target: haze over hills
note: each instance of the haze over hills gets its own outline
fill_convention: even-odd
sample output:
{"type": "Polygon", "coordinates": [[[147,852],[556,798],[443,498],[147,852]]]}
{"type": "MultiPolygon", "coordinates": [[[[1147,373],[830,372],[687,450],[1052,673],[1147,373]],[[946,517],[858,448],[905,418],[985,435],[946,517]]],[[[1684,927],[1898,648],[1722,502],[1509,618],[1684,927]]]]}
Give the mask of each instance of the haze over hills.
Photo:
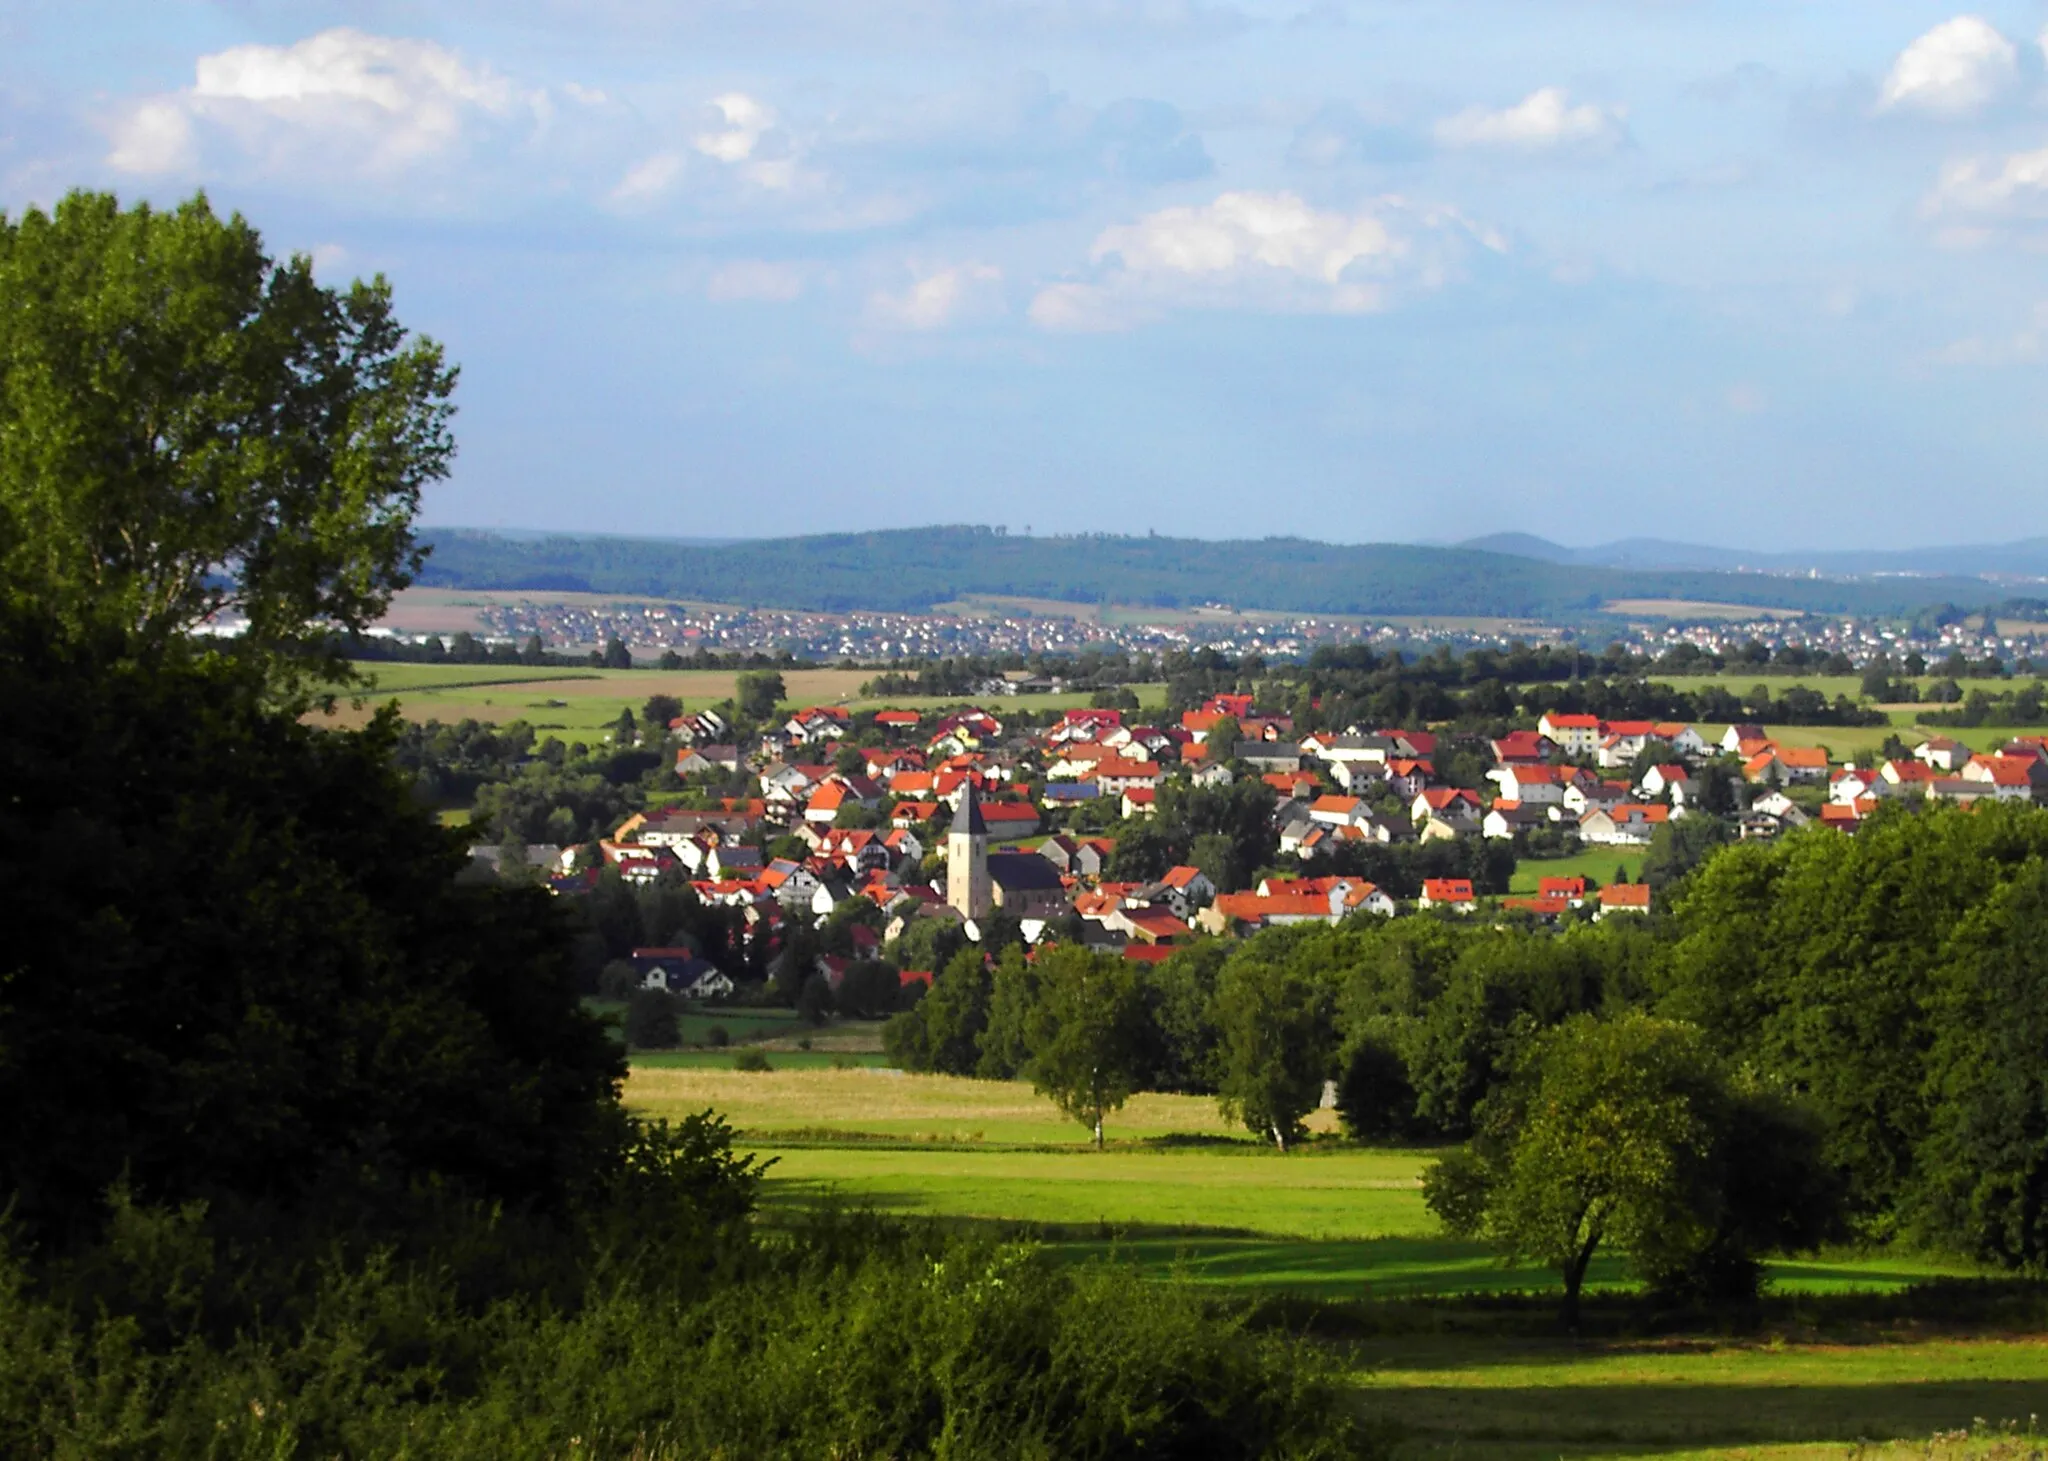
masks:
{"type": "Polygon", "coordinates": [[[1454,545],[1464,549],[1521,557],[1554,564],[1639,569],[1821,574],[1843,576],[1907,574],[1972,577],[1985,575],[2048,578],[2048,537],[2037,537],[2006,544],[1883,550],[1760,551],[1725,548],[1645,538],[1631,538],[1585,548],[1570,548],[1530,534],[1502,533],[1471,539],[1454,545]]]}
{"type": "Polygon", "coordinates": [[[1292,538],[1233,541],[1099,536],[1030,537],[984,527],[947,526],[912,530],[700,544],[648,538],[529,536],[457,528],[423,533],[432,552],[419,583],[451,588],[631,594],[799,610],[924,612],[936,605],[974,594],[1174,608],[1208,605],[1307,614],[1474,616],[1582,622],[1616,600],[1680,600],[1833,613],[1894,614],[1944,602],[1979,606],[2010,591],[1976,576],[1819,578],[1695,567],[1645,567],[1556,561],[1539,551],[1572,552],[1533,538],[1508,540],[1524,552],[1478,546],[1333,545],[1292,538]]]}

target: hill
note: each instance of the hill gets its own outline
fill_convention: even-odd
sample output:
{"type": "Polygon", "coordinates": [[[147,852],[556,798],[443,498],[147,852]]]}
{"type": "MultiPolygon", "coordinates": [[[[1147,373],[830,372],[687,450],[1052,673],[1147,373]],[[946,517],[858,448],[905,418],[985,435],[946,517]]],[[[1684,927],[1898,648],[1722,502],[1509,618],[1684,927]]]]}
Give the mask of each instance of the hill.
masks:
{"type": "Polygon", "coordinates": [[[1294,538],[1228,541],[1098,536],[1028,537],[982,527],[949,527],[696,545],[669,540],[557,536],[521,538],[474,530],[438,530],[423,535],[433,552],[419,581],[429,587],[650,595],[802,610],[919,612],[966,594],[1188,608],[1209,604],[1297,613],[1527,617],[1569,622],[1599,615],[1602,604],[1619,599],[1669,599],[1841,613],[1891,614],[1938,602],[1982,602],[1998,592],[1980,579],[1829,580],[1754,573],[1623,569],[1548,562],[1501,552],[1385,544],[1335,545],[1294,538]]]}
{"type": "Polygon", "coordinates": [[[1556,564],[1618,568],[1781,573],[1817,573],[1839,576],[1908,574],[1973,578],[1984,574],[2048,578],[2048,536],[2004,544],[1937,546],[1902,550],[1752,551],[1654,539],[1628,539],[1582,548],[1567,547],[1527,533],[1502,533],[1464,541],[1456,547],[1521,557],[1556,564]]]}

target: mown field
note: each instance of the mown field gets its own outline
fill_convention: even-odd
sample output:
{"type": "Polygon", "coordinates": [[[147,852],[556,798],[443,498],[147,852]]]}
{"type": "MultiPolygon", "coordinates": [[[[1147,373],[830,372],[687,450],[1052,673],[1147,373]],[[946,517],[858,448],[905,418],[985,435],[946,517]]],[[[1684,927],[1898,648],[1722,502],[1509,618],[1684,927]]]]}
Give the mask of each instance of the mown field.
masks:
{"type": "Polygon", "coordinates": [[[1615,882],[1618,870],[1625,869],[1631,882],[1639,880],[1645,855],[1641,850],[1606,847],[1596,847],[1567,857],[1555,858],[1521,857],[1510,883],[1510,893],[1516,895],[1535,895],[1541,878],[1582,876],[1603,886],[1615,882]]]}
{"type": "MultiPolygon", "coordinates": [[[[737,672],[712,670],[659,671],[484,665],[434,665],[360,661],[356,668],[373,681],[368,689],[353,692],[365,702],[359,707],[344,697],[328,724],[359,726],[380,705],[395,698],[407,720],[454,723],[468,718],[497,724],[522,719],[542,730],[596,733],[610,728],[625,707],[639,714],[647,699],[656,693],[676,695],[688,710],[704,709],[735,697],[737,672]]],[[[875,676],[873,671],[814,668],[783,671],[789,707],[815,704],[929,710],[970,703],[970,696],[901,696],[859,699],[860,686],[875,676]]],[[[1086,705],[1092,696],[1087,691],[992,702],[994,708],[1063,709],[1086,705]]],[[[1142,704],[1164,708],[1164,683],[1132,685],[1142,704]]]]}
{"type": "MultiPolygon", "coordinates": [[[[1923,1257],[1837,1253],[1772,1266],[1781,1312],[1760,1331],[1571,1338],[1556,1333],[1540,1304],[1556,1287],[1547,1270],[1504,1266],[1483,1246],[1445,1238],[1422,1203],[1419,1178],[1431,1151],[1356,1148],[1329,1137],[1282,1157],[1231,1126],[1208,1098],[1143,1094],[1111,1121],[1106,1152],[1026,1085],[831,1068],[825,1054],[776,1054],[769,1074],[734,1073],[722,1051],[717,1063],[699,1055],[636,1057],[626,1096],[636,1110],[670,1116],[717,1108],[743,1132],[743,1146],[776,1159],[764,1189],[768,1220],[798,1205],[833,1200],[1001,1232],[1030,1233],[1064,1259],[1130,1262],[1163,1280],[1291,1304],[1289,1324],[1328,1334],[1370,1410],[1398,1429],[1401,1457],[1859,1457],[1985,1454],[1990,1441],[1930,1440],[2048,1412],[2048,1336],[1885,1318],[1883,1295],[1968,1269],[1923,1257]]],[[[1618,1258],[1598,1261],[1589,1287],[1610,1294],[1629,1287],[1618,1258]]],[[[1312,1124],[1333,1133],[1331,1112],[1312,1124]]]]}

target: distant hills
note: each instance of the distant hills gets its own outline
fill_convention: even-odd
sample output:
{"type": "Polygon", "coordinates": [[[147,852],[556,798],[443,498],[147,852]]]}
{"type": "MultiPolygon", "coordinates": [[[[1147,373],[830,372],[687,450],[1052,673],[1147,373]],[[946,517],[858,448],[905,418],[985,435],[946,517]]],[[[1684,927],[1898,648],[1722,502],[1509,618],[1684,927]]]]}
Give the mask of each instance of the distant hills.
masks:
{"type": "Polygon", "coordinates": [[[1553,564],[1637,569],[1788,573],[1817,573],[1840,577],[1908,574],[1928,576],[1975,577],[1986,575],[2048,578],[2048,536],[2000,545],[1936,547],[1891,551],[1816,551],[1756,552],[1650,539],[1627,539],[1587,548],[1569,548],[1529,534],[1503,533],[1472,539],[1455,545],[1463,549],[1522,557],[1553,564]]]}
{"type": "Polygon", "coordinates": [[[628,594],[802,610],[921,612],[968,594],[1188,609],[1208,604],[1295,613],[1532,618],[1567,624],[1595,619],[1612,600],[1674,599],[1831,613],[1897,614],[1944,601],[1976,607],[2007,592],[1974,576],[1901,579],[1814,578],[1694,567],[1646,567],[1559,561],[1554,555],[1575,552],[1534,538],[1481,540],[1494,546],[1331,545],[1295,538],[1225,541],[1101,536],[1031,537],[968,525],[708,544],[669,539],[530,535],[463,529],[431,530],[421,535],[432,551],[420,583],[449,588],[628,594]]]}

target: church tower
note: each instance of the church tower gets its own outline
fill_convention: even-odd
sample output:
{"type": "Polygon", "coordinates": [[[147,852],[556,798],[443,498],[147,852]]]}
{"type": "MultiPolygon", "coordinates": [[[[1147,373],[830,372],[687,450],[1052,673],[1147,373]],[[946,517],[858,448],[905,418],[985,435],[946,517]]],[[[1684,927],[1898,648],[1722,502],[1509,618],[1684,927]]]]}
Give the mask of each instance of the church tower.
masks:
{"type": "Polygon", "coordinates": [[[947,903],[965,918],[975,920],[984,919],[992,910],[992,887],[988,866],[988,833],[973,782],[969,780],[963,782],[957,811],[947,838],[947,903]]]}

